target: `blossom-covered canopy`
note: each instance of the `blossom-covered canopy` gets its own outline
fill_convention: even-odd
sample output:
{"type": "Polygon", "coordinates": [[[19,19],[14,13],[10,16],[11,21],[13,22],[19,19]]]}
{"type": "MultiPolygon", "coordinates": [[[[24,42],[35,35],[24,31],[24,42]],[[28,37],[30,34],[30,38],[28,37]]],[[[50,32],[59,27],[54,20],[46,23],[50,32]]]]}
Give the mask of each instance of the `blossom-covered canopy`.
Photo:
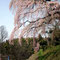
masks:
{"type": "Polygon", "coordinates": [[[57,1],[49,1],[49,2],[42,0],[11,0],[9,7],[10,10],[12,10],[15,16],[14,21],[14,28],[12,32],[10,38],[10,42],[14,37],[16,34],[19,38],[19,42],[21,42],[21,37],[24,37],[22,36],[26,37],[27,35],[27,37],[31,36],[35,37],[33,36],[37,36],[41,31],[42,35],[44,32],[45,34],[46,28],[51,28],[48,26],[52,25],[55,20],[59,20],[60,22],[60,3],[57,1]]]}

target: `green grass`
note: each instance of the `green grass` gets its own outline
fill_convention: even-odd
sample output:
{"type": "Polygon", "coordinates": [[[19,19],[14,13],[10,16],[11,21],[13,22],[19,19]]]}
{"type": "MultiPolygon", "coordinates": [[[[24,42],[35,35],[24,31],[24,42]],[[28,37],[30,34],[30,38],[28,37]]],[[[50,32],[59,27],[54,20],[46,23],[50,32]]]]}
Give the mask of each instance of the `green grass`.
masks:
{"type": "Polygon", "coordinates": [[[58,46],[53,46],[49,48],[45,51],[44,50],[43,55],[39,55],[41,54],[37,55],[39,56],[38,60],[60,60],[60,56],[59,58],[60,54],[60,45],[58,46]]]}
{"type": "Polygon", "coordinates": [[[29,57],[30,58],[26,60],[60,60],[60,45],[56,46],[52,46],[48,47],[49,48],[44,51],[41,49],[40,49],[38,53],[36,53],[29,57]],[[37,58],[39,59],[36,59],[37,58]]]}

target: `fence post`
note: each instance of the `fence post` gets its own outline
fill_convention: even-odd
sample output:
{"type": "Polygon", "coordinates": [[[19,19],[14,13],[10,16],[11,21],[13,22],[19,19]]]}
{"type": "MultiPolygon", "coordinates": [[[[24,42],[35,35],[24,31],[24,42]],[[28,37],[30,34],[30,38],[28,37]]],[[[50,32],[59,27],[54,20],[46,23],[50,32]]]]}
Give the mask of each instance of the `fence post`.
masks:
{"type": "Polygon", "coordinates": [[[8,60],[9,60],[9,56],[8,55],[8,60]]]}

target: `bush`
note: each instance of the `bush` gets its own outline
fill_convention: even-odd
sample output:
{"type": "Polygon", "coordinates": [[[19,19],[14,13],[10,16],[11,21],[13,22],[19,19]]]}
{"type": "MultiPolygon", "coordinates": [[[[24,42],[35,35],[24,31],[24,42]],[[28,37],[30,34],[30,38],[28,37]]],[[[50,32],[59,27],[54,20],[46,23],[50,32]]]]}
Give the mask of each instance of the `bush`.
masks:
{"type": "Polygon", "coordinates": [[[25,60],[31,56],[34,52],[33,50],[33,46],[32,45],[34,44],[27,44],[24,38],[22,38],[22,45],[21,47],[18,43],[18,39],[15,39],[13,40],[14,44],[12,45],[11,46],[7,40],[6,43],[2,43],[1,48],[1,54],[4,55],[11,56],[12,60],[13,60],[13,56],[14,58],[14,60],[25,60]]]}

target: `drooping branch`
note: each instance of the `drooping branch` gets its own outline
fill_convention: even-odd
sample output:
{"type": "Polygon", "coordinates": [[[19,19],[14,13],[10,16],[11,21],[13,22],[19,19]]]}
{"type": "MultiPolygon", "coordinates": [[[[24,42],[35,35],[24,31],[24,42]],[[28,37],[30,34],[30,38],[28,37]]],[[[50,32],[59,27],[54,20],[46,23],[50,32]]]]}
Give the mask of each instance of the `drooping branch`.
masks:
{"type": "Polygon", "coordinates": [[[53,20],[58,19],[59,19],[60,22],[60,3],[59,3],[56,1],[45,2],[43,1],[38,0],[40,1],[32,0],[12,0],[10,4],[10,8],[13,8],[13,11],[15,11],[15,15],[14,24],[15,28],[14,28],[10,38],[10,41],[12,37],[14,37],[15,32],[19,30],[20,30],[20,33],[18,34],[19,36],[19,40],[20,40],[22,36],[26,36],[28,33],[30,36],[33,31],[33,37],[34,35],[34,30],[35,32],[36,30],[35,35],[38,34],[41,29],[43,30],[45,29],[42,29],[46,27],[46,23],[47,25],[52,23],[53,20]],[[43,3],[42,4],[42,2],[43,2],[43,3]]]}

